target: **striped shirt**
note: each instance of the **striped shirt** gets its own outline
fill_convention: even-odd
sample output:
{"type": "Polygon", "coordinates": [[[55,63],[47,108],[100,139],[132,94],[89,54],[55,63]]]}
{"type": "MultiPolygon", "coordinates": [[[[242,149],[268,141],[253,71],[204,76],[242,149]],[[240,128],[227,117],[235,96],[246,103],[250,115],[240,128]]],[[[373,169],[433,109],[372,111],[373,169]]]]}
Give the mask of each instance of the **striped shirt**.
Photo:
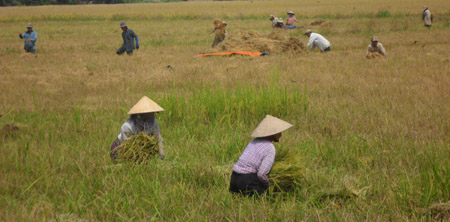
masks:
{"type": "Polygon", "coordinates": [[[275,159],[275,148],[273,144],[269,140],[261,138],[256,138],[249,143],[236,163],[233,167],[233,171],[237,173],[244,174],[256,173],[258,177],[264,184],[269,185],[268,173],[269,174],[275,159]]]}

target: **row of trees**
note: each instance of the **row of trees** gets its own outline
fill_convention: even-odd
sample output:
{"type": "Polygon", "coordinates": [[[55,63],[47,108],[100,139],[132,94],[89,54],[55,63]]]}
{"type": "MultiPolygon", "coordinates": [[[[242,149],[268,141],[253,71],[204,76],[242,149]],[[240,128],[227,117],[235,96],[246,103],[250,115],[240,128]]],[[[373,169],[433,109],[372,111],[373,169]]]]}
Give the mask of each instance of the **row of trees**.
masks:
{"type": "MultiPolygon", "coordinates": [[[[0,0],[0,6],[8,6],[29,5],[54,5],[61,4],[59,5],[76,4],[113,4],[124,3],[139,2],[143,2],[146,0],[0,0]]],[[[184,1],[188,1],[186,0],[147,0],[147,2],[163,2],[184,1]]]]}

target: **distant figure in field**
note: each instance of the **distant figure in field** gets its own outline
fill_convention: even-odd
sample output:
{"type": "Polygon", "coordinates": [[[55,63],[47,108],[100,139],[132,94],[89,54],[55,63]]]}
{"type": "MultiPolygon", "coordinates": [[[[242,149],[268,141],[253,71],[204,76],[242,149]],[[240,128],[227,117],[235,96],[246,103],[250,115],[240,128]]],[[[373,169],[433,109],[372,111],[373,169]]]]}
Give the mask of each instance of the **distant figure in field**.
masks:
{"type": "Polygon", "coordinates": [[[286,28],[289,29],[294,29],[298,27],[294,25],[294,23],[298,23],[300,22],[296,19],[295,14],[293,11],[289,11],[288,13],[287,11],[288,17],[286,20],[286,28]]]}
{"type": "Polygon", "coordinates": [[[36,47],[35,43],[37,39],[37,34],[33,29],[32,23],[31,25],[30,23],[26,25],[27,31],[24,33],[19,33],[19,36],[20,38],[25,40],[24,46],[24,50],[28,53],[36,53],[36,47]]]}
{"type": "Polygon", "coordinates": [[[212,33],[215,33],[215,37],[212,46],[213,48],[217,45],[224,40],[227,34],[226,28],[227,24],[226,22],[219,19],[215,19],[213,23],[215,27],[212,33]]]}
{"type": "Polygon", "coordinates": [[[239,158],[235,165],[234,164],[229,188],[230,192],[240,194],[245,196],[262,195],[269,186],[271,185],[269,181],[268,175],[271,169],[275,159],[275,148],[272,142],[279,142],[282,132],[293,126],[293,125],[275,117],[267,115],[259,124],[252,134],[251,137],[255,138],[247,146],[239,158]]]}
{"type": "Polygon", "coordinates": [[[164,152],[163,139],[160,133],[160,129],[158,123],[155,118],[155,113],[160,112],[165,110],[148,97],[144,96],[132,107],[128,113],[130,116],[121,127],[120,133],[116,139],[111,146],[111,151],[110,156],[113,161],[117,159],[117,155],[118,150],[116,149],[119,145],[130,137],[139,133],[144,132],[149,135],[155,136],[158,140],[159,156],[163,160],[165,157],[164,152]]]}
{"type": "Polygon", "coordinates": [[[371,40],[371,44],[368,45],[367,51],[366,58],[370,59],[374,58],[383,57],[387,58],[386,52],[382,44],[378,42],[378,40],[377,36],[373,36],[371,40]]]}
{"type": "Polygon", "coordinates": [[[309,37],[309,42],[308,40],[307,47],[311,50],[309,51],[313,51],[315,47],[320,48],[318,49],[322,52],[326,52],[330,51],[330,46],[331,46],[330,42],[321,35],[317,33],[313,33],[311,30],[307,30],[305,33],[306,36],[309,37]]]}
{"type": "Polygon", "coordinates": [[[283,18],[278,18],[273,15],[272,16],[271,14],[270,19],[272,22],[272,28],[284,28],[284,25],[283,18]]]}
{"type": "Polygon", "coordinates": [[[424,10],[423,13],[422,17],[424,22],[424,26],[428,27],[429,29],[432,26],[433,16],[431,12],[430,11],[427,6],[424,6],[423,9],[424,10]]]}
{"type": "Polygon", "coordinates": [[[123,45],[118,49],[116,53],[119,55],[121,55],[125,52],[127,52],[128,55],[132,55],[134,48],[139,49],[139,44],[138,37],[134,32],[133,30],[129,29],[128,28],[125,22],[121,22],[120,25],[120,27],[122,30],[123,45]],[[135,42],[136,40],[136,44],[135,46],[135,42]]]}

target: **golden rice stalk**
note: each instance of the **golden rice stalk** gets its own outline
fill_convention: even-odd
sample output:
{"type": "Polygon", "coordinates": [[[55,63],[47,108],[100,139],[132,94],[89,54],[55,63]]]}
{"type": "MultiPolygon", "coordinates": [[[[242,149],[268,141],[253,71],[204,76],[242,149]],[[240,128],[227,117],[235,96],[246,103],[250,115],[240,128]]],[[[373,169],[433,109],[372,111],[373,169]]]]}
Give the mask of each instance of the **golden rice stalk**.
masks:
{"type": "Polygon", "coordinates": [[[303,167],[301,159],[299,154],[295,151],[291,149],[285,148],[281,148],[277,150],[274,164],[273,165],[269,177],[271,183],[275,186],[276,190],[288,191],[293,189],[296,185],[304,179],[304,172],[305,168],[303,167]]]}
{"type": "Polygon", "coordinates": [[[118,160],[131,161],[138,163],[143,163],[148,160],[151,156],[159,154],[158,140],[154,136],[150,136],[145,133],[146,132],[142,132],[129,138],[116,148],[118,153],[118,160]]]}

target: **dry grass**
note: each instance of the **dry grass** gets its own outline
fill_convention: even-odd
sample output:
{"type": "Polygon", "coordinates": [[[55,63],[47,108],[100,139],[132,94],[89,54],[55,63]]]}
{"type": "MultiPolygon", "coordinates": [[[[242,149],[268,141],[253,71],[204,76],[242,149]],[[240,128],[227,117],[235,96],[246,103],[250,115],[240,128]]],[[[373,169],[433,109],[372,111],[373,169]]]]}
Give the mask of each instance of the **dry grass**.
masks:
{"type": "MultiPolygon", "coordinates": [[[[300,218],[309,221],[347,220],[352,221],[425,221],[437,215],[415,211],[449,201],[450,131],[450,46],[447,1],[440,0],[426,3],[437,18],[431,29],[424,28],[420,17],[422,1],[341,1],[321,1],[185,2],[174,4],[147,4],[25,7],[0,8],[0,89],[0,125],[13,124],[20,128],[13,137],[0,140],[0,220],[11,221],[47,220],[61,218],[95,220],[169,220],[293,221],[300,218]],[[230,197],[228,190],[228,177],[216,166],[228,166],[234,162],[250,139],[248,135],[267,112],[293,123],[295,127],[285,133],[279,142],[302,153],[309,185],[290,194],[258,201],[230,197]],[[195,58],[196,53],[209,51],[212,40],[211,21],[216,17],[226,19],[228,35],[240,31],[252,31],[269,35],[272,30],[268,14],[282,15],[292,9],[303,25],[323,18],[329,25],[305,26],[324,35],[333,44],[331,53],[281,54],[258,58],[236,57],[195,58]],[[167,110],[157,116],[165,143],[166,161],[155,160],[142,167],[119,166],[109,167],[109,147],[116,136],[128,110],[143,95],[148,95],[167,110]],[[116,56],[115,51],[121,43],[119,24],[123,19],[139,36],[141,47],[133,56],[116,56]],[[23,54],[23,41],[17,37],[28,21],[33,22],[38,33],[37,56],[23,54]],[[390,56],[386,59],[366,60],[365,54],[372,35],[377,35],[390,56]],[[390,16],[377,16],[379,11],[390,11],[390,16]]],[[[289,35],[307,43],[302,30],[293,30],[289,35]]]]}

